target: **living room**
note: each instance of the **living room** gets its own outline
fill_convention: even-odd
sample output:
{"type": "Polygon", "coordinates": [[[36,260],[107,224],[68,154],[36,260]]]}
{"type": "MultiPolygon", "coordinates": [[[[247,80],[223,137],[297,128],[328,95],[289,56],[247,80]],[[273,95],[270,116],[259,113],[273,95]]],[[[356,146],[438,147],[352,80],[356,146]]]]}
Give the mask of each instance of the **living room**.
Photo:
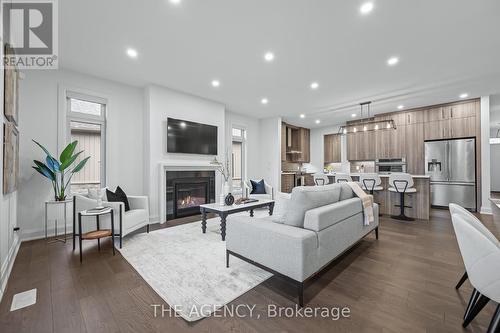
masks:
{"type": "Polygon", "coordinates": [[[404,3],[400,1],[303,2],[297,1],[154,0],[143,3],[117,1],[71,1],[44,0],[34,7],[26,1],[2,0],[2,140],[0,212],[0,332],[223,331],[379,331],[500,332],[500,247],[500,187],[495,170],[499,161],[500,70],[499,5],[495,0],[404,3]]]}

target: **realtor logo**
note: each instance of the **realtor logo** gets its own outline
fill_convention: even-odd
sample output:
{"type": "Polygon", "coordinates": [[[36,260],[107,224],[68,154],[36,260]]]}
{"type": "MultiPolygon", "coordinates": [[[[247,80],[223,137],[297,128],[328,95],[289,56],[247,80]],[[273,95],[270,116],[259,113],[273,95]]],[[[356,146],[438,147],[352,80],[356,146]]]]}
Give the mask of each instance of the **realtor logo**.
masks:
{"type": "Polygon", "coordinates": [[[57,4],[56,0],[33,0],[29,1],[13,0],[2,0],[2,34],[3,40],[8,46],[9,52],[5,52],[2,63],[4,67],[16,67],[19,69],[56,69],[58,64],[58,43],[57,34],[58,30],[57,21],[57,4]]]}

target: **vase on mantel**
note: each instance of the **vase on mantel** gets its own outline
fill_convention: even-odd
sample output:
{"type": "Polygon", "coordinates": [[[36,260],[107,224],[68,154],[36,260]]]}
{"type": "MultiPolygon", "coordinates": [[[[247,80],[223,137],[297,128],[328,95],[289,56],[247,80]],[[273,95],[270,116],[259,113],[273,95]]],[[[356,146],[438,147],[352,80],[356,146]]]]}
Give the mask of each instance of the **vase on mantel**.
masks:
{"type": "Polygon", "coordinates": [[[221,188],[219,196],[219,202],[220,206],[225,206],[225,197],[226,181],[222,181],[221,186],[221,188]]]}

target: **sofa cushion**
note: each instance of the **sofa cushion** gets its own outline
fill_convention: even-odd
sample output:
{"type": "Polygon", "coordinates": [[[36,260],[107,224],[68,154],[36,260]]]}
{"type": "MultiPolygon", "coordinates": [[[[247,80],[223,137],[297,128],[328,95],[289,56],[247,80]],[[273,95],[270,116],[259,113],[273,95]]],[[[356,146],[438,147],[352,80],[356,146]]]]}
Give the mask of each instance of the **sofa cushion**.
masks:
{"type": "Polygon", "coordinates": [[[286,214],[285,224],[298,227],[303,227],[305,214],[308,210],[334,203],[339,201],[341,190],[341,184],[330,184],[332,185],[318,186],[311,186],[295,187],[292,192],[289,208],[286,214]]]}
{"type": "Polygon", "coordinates": [[[278,192],[276,196],[275,204],[273,213],[272,217],[272,221],[278,223],[285,223],[286,215],[287,210],[288,212],[289,207],[289,203],[291,199],[291,194],[289,193],[278,192]]]}
{"type": "Polygon", "coordinates": [[[341,186],[340,199],[338,200],[346,200],[355,197],[355,195],[350,186],[344,183],[342,183],[341,186]]]}
{"type": "Polygon", "coordinates": [[[304,228],[318,232],[355,215],[362,213],[363,209],[361,199],[356,197],[313,209],[309,210],[305,213],[304,228]]]}
{"type": "Polygon", "coordinates": [[[265,184],[263,179],[260,181],[258,181],[250,180],[252,186],[252,190],[250,194],[266,194],[265,184]]]}
{"type": "Polygon", "coordinates": [[[109,202],[123,202],[125,207],[125,212],[129,211],[130,209],[128,199],[124,191],[122,190],[120,186],[118,186],[115,191],[116,192],[113,192],[108,189],[106,189],[106,193],[107,199],[109,202]]]}

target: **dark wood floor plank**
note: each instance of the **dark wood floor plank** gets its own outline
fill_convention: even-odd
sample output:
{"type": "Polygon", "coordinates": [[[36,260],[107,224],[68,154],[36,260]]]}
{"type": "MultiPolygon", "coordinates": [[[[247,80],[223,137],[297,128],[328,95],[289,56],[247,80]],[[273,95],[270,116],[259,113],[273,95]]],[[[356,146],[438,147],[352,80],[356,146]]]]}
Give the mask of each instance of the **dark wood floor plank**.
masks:
{"type": "MultiPolygon", "coordinates": [[[[296,291],[294,286],[279,278],[273,277],[235,300],[230,305],[255,305],[255,315],[260,314],[260,318],[208,318],[190,324],[181,318],[154,315],[153,303],[169,307],[151,288],[119,253],[112,255],[110,241],[103,241],[100,253],[95,242],[84,242],[84,262],[80,265],[78,251],[72,252],[72,242],[47,244],[44,240],[22,243],[5,294],[0,305],[0,332],[253,332],[480,332],[484,332],[495,309],[494,304],[488,304],[466,331],[461,328],[462,315],[472,289],[468,281],[458,292],[453,288],[464,270],[448,211],[432,210],[430,221],[399,222],[386,217],[381,218],[379,242],[370,235],[318,275],[306,286],[305,297],[308,306],[350,307],[351,317],[337,320],[329,318],[267,318],[268,306],[295,306],[296,291]],[[38,301],[36,305],[10,313],[12,295],[32,288],[38,288],[38,301]]],[[[500,219],[496,216],[480,216],[484,223],[496,236],[500,236],[500,219]]],[[[163,225],[155,225],[152,230],[196,221],[200,217],[191,217],[163,225]]]]}

